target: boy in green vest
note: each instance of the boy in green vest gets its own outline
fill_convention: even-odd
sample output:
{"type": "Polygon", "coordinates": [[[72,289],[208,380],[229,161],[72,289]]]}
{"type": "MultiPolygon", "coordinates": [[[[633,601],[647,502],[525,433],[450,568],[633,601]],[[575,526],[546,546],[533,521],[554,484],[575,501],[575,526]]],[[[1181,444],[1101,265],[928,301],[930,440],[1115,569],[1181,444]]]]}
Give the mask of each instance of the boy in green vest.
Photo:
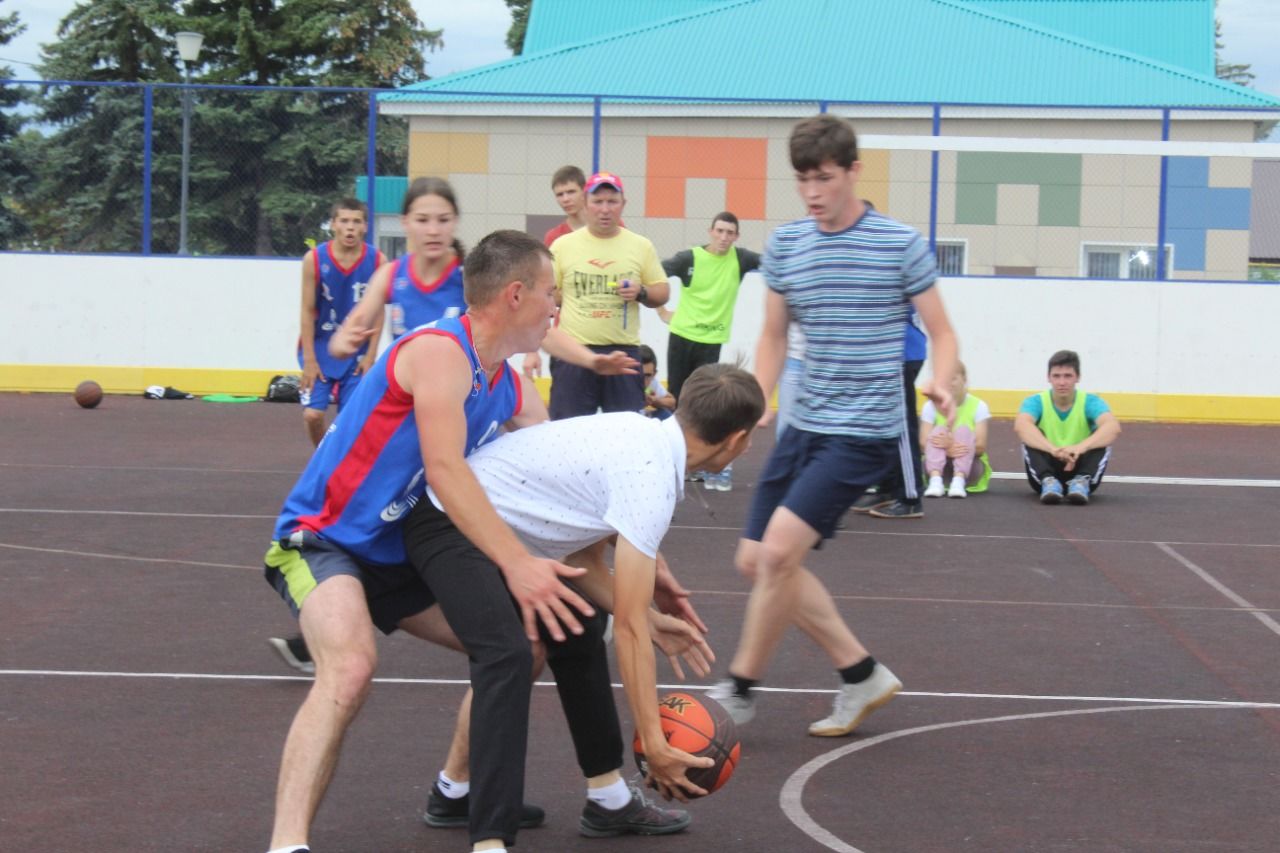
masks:
{"type": "Polygon", "coordinates": [[[954,425],[948,425],[945,416],[938,412],[931,401],[926,401],[920,417],[920,448],[925,461],[928,483],[923,496],[934,498],[964,498],[969,493],[986,492],[992,471],[986,451],[990,413],[988,405],[978,397],[967,392],[967,370],[962,362],[957,362],[951,390],[957,403],[954,425]],[[944,486],[944,474],[949,466],[952,471],[950,486],[944,486]]]}
{"type": "Polygon", "coordinates": [[[1111,454],[1111,446],[1122,431],[1120,424],[1101,397],[1076,390],[1080,375],[1079,356],[1073,351],[1061,350],[1049,359],[1048,374],[1051,389],[1029,397],[1022,403],[1014,424],[1015,433],[1022,442],[1026,471],[1031,488],[1038,493],[1043,504],[1058,504],[1065,498],[1072,504],[1087,505],[1092,493],[1099,487],[1111,454]]]}

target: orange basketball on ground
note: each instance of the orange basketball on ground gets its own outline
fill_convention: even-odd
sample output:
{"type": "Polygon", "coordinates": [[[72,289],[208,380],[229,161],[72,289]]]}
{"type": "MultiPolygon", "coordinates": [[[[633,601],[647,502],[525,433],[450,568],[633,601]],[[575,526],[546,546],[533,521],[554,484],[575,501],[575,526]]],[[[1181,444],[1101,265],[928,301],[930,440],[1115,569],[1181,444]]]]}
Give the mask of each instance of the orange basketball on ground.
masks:
{"type": "MultiPolygon", "coordinates": [[[[659,698],[660,721],[663,733],[669,744],[695,756],[712,758],[715,762],[712,767],[690,769],[686,775],[690,781],[711,793],[722,787],[733,774],[740,757],[740,745],[733,720],[721,705],[708,697],[695,697],[686,693],[670,693],[659,698]]],[[[632,742],[638,769],[647,776],[649,771],[638,732],[632,742]]]]}
{"type": "Polygon", "coordinates": [[[80,383],[76,388],[74,394],[75,401],[79,406],[90,409],[95,407],[103,400],[103,391],[101,387],[97,382],[91,380],[87,380],[80,383]]]}

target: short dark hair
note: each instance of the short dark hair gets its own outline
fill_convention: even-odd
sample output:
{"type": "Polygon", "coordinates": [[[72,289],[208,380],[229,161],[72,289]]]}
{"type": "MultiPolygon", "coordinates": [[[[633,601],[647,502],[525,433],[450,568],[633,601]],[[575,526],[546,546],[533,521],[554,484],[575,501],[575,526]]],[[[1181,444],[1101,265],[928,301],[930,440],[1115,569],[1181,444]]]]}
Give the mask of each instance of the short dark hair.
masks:
{"type": "Polygon", "coordinates": [[[368,208],[365,202],[350,196],[341,198],[333,204],[330,213],[330,218],[336,218],[340,210],[359,211],[367,221],[369,217],[368,208]]]}
{"type": "Polygon", "coordinates": [[[521,231],[499,230],[487,235],[466,257],[464,267],[464,296],[468,305],[479,307],[489,303],[510,282],[520,280],[528,288],[532,286],[543,260],[551,260],[550,250],[542,242],[521,231]]]}
{"type": "Polygon", "coordinates": [[[582,169],[573,165],[567,165],[558,169],[553,175],[551,181],[551,186],[554,190],[556,186],[567,183],[574,183],[580,188],[584,188],[586,181],[586,177],[582,169]]]}
{"type": "Polygon", "coordinates": [[[858,160],[857,138],[852,126],[848,121],[833,115],[825,113],[801,121],[793,128],[790,138],[790,158],[794,171],[805,172],[819,168],[827,161],[832,161],[842,168],[847,169],[858,160]]]}
{"type": "Polygon", "coordinates": [[[713,218],[712,222],[712,226],[714,229],[715,224],[722,221],[732,224],[735,228],[735,230],[740,230],[739,220],[732,212],[726,211],[722,211],[713,218]]]}
{"type": "Polygon", "coordinates": [[[638,359],[642,365],[649,364],[653,364],[656,369],[657,361],[656,354],[650,346],[641,344],[638,348],[638,359]]]}
{"type": "Polygon", "coordinates": [[[1056,367],[1071,367],[1078,376],[1081,372],[1079,355],[1075,352],[1070,350],[1061,350],[1054,353],[1049,359],[1047,372],[1056,367]]]}
{"type": "Polygon", "coordinates": [[[753,429],[763,415],[765,408],[764,396],[759,384],[753,375],[739,367],[724,363],[715,363],[702,366],[693,371],[683,384],[675,415],[682,426],[691,429],[698,438],[709,444],[718,444],[736,432],[753,429]]]}

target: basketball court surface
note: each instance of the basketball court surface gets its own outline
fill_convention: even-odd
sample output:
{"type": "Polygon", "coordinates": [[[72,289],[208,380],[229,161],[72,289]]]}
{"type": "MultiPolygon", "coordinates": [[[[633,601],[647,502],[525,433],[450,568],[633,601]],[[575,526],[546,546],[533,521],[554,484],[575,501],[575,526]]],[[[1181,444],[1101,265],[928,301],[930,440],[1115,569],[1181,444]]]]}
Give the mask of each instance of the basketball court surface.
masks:
{"type": "MultiPolygon", "coordinates": [[[[811,560],[860,638],[905,684],[904,692],[847,739],[808,738],[805,727],[828,712],[837,682],[829,664],[808,640],[791,631],[768,672],[755,721],[742,728],[742,764],[723,790],[690,806],[694,822],[685,834],[662,838],[584,839],[576,832],[584,789],[553,686],[534,688],[526,797],[549,811],[545,827],[520,832],[519,851],[863,851],[867,853],[946,851],[1257,851],[1280,847],[1280,427],[1126,424],[1106,481],[1090,507],[1040,506],[1026,484],[1008,420],[991,429],[992,462],[1000,477],[986,495],[928,501],[923,521],[876,520],[858,516],[811,560]]],[[[263,851],[269,839],[275,779],[285,732],[309,685],[275,658],[265,639],[294,629],[286,608],[259,572],[275,515],[310,453],[297,406],[108,397],[97,410],[78,410],[69,395],[0,395],[0,851],[263,851]]],[[[381,640],[378,682],[352,731],[311,839],[315,853],[469,850],[465,831],[428,829],[419,817],[441,764],[467,673],[463,657],[399,635],[381,640]]],[[[735,469],[735,490],[691,496],[680,505],[663,550],[709,626],[720,678],[734,650],[747,588],[732,567],[733,546],[771,437],[764,433],[735,469]]],[[[662,688],[698,690],[710,682],[679,683],[660,660],[662,688]]],[[[631,731],[624,693],[616,691],[625,733],[631,731]]]]}

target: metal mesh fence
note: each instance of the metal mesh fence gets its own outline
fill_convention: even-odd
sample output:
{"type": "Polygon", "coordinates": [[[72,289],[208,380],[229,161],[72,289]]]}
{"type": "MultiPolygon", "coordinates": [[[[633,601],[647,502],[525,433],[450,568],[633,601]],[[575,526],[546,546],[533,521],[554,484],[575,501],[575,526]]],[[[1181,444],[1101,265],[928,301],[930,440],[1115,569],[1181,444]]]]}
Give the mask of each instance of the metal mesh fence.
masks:
{"type": "Polygon", "coordinates": [[[1119,279],[1275,280],[1280,277],[1280,159],[1259,156],[1247,121],[1222,112],[1168,124],[1167,110],[1090,111],[1082,115],[1008,107],[981,110],[943,105],[695,104],[622,102],[577,98],[484,103],[480,96],[422,109],[377,108],[378,91],[157,85],[40,84],[0,84],[0,248],[11,251],[165,254],[185,252],[205,256],[299,256],[310,243],[328,238],[325,226],[332,201],[350,194],[373,202],[372,239],[392,258],[408,249],[398,217],[409,178],[430,173],[451,180],[461,205],[461,238],[470,244],[496,228],[517,228],[539,236],[565,220],[551,189],[551,176],[564,165],[612,170],[627,182],[624,221],[667,255],[704,241],[715,213],[732,210],[741,222],[741,245],[759,250],[775,225],[804,215],[788,156],[787,139],[796,119],[825,109],[850,118],[861,136],[859,192],[865,200],[931,239],[944,275],[1119,279]],[[187,165],[187,203],[182,205],[183,163],[187,165]],[[183,109],[189,112],[189,131],[184,148],[183,109]]]}

